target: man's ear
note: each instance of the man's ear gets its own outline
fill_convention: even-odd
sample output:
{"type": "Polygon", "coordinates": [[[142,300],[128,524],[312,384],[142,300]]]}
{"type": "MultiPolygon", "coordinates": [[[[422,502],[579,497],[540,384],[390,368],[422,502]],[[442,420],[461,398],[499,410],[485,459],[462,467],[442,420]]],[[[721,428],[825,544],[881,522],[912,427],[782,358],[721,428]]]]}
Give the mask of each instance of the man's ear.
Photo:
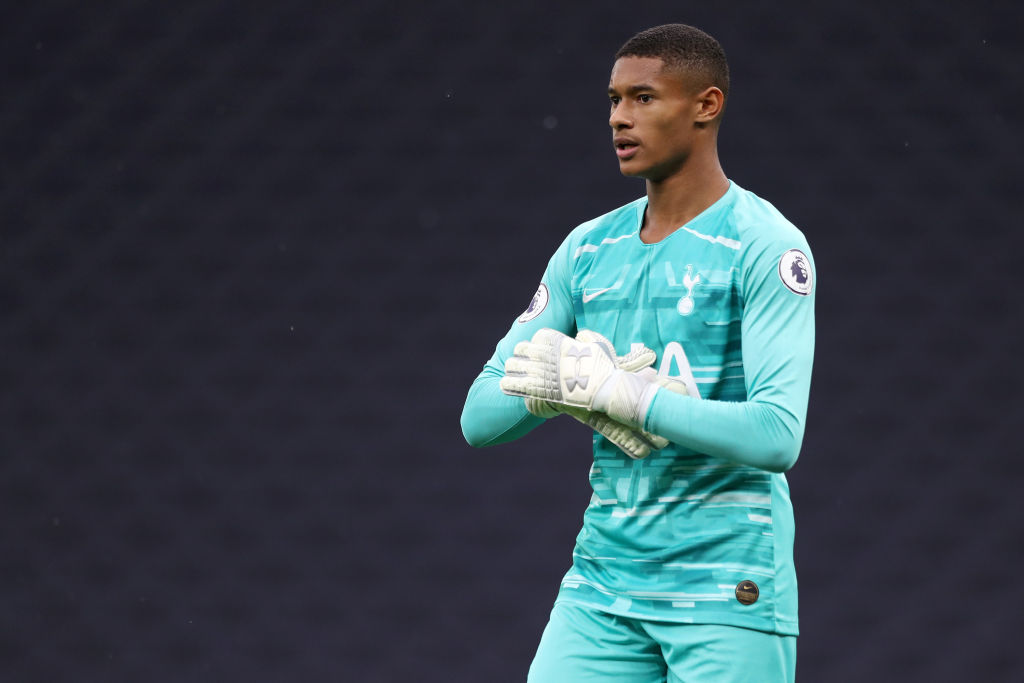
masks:
{"type": "Polygon", "coordinates": [[[707,125],[716,121],[720,116],[724,107],[725,99],[723,92],[717,86],[711,86],[696,95],[696,100],[697,106],[696,110],[695,123],[701,126],[707,125]]]}

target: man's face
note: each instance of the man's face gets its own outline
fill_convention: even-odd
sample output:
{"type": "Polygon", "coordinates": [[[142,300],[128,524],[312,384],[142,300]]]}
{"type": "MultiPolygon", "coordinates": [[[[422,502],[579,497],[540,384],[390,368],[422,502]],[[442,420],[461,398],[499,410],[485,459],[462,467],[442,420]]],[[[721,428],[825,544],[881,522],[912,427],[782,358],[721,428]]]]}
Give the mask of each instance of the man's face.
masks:
{"type": "Polygon", "coordinates": [[[665,68],[660,58],[624,57],[616,61],[612,69],[609,87],[611,110],[609,122],[613,132],[613,140],[621,171],[624,175],[644,178],[650,180],[661,180],[678,171],[690,154],[695,135],[694,115],[697,97],[679,75],[665,68]]]}

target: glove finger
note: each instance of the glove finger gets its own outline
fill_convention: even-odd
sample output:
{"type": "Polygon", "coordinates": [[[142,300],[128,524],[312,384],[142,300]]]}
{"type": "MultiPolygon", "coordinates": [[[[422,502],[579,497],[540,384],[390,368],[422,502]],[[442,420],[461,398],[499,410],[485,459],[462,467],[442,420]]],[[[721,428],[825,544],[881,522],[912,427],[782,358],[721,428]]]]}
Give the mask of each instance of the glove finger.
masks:
{"type": "Polygon", "coordinates": [[[615,357],[615,351],[613,343],[602,335],[589,329],[585,329],[580,331],[576,337],[577,341],[585,343],[593,343],[602,346],[611,356],[615,357]]]}
{"type": "Polygon", "coordinates": [[[515,345],[513,357],[535,360],[541,360],[549,362],[553,362],[553,358],[557,356],[558,351],[557,348],[546,344],[539,344],[532,341],[523,341],[515,345]]]}
{"type": "Polygon", "coordinates": [[[603,343],[609,346],[612,346],[611,342],[603,335],[591,329],[583,329],[578,332],[576,339],[585,342],[596,342],[603,343]]]}
{"type": "Polygon", "coordinates": [[[591,426],[588,420],[592,412],[584,408],[562,404],[554,404],[559,406],[560,411],[568,415],[589,426],[591,426]]]}
{"type": "Polygon", "coordinates": [[[505,379],[509,380],[507,386],[514,389],[516,395],[533,396],[543,399],[561,401],[563,397],[557,367],[542,362],[516,357],[507,359],[505,366],[505,379]]]}
{"type": "Polygon", "coordinates": [[[546,419],[553,418],[561,413],[560,406],[557,404],[532,397],[525,397],[524,402],[527,409],[533,415],[546,419]]]}
{"type": "Polygon", "coordinates": [[[545,399],[548,397],[542,396],[535,379],[527,376],[515,376],[507,375],[500,380],[499,385],[502,391],[506,394],[526,397],[531,396],[545,399]]]}
{"type": "Polygon", "coordinates": [[[531,337],[531,342],[538,345],[556,348],[564,341],[571,338],[565,334],[550,328],[541,328],[531,337]]]}
{"type": "Polygon", "coordinates": [[[650,446],[652,450],[660,450],[666,448],[670,444],[669,440],[655,434],[648,432],[639,432],[639,436],[645,440],[650,446]]]}
{"type": "Polygon", "coordinates": [[[650,452],[650,446],[632,430],[601,413],[590,413],[588,424],[630,457],[634,459],[642,459],[648,456],[650,452]]]}
{"type": "Polygon", "coordinates": [[[695,393],[695,388],[691,388],[686,382],[678,378],[662,376],[658,375],[655,380],[661,386],[675,393],[682,395],[689,395],[699,398],[699,393],[695,393]]]}
{"type": "Polygon", "coordinates": [[[632,372],[638,371],[653,365],[657,357],[655,351],[645,346],[641,346],[622,356],[618,356],[616,360],[618,367],[627,371],[632,372]]]}
{"type": "Polygon", "coordinates": [[[648,380],[656,383],[660,386],[680,395],[688,395],[694,398],[701,399],[700,394],[695,385],[691,385],[682,379],[677,377],[670,377],[661,375],[652,368],[645,368],[635,373],[648,380]]]}
{"type": "Polygon", "coordinates": [[[635,459],[641,459],[649,453],[649,449],[643,441],[635,438],[629,429],[611,420],[607,415],[593,412],[581,407],[560,405],[561,411],[593,429],[610,441],[626,454],[635,459]]]}
{"type": "Polygon", "coordinates": [[[505,363],[505,375],[524,376],[536,375],[542,371],[535,360],[519,356],[514,356],[507,359],[505,363]]]}
{"type": "Polygon", "coordinates": [[[547,401],[561,402],[563,397],[556,381],[547,381],[542,377],[531,374],[506,374],[500,381],[499,385],[504,393],[517,396],[538,398],[547,401]]]}
{"type": "Polygon", "coordinates": [[[575,407],[564,407],[563,411],[592,428],[630,457],[634,459],[642,459],[648,456],[651,449],[648,443],[632,430],[616,422],[603,413],[598,413],[575,407]]]}
{"type": "Polygon", "coordinates": [[[579,341],[599,344],[607,350],[611,356],[615,357],[617,367],[632,372],[653,365],[657,357],[655,351],[643,345],[633,348],[626,354],[620,356],[616,354],[614,346],[608,338],[592,330],[586,329],[580,331],[576,338],[579,341]]]}

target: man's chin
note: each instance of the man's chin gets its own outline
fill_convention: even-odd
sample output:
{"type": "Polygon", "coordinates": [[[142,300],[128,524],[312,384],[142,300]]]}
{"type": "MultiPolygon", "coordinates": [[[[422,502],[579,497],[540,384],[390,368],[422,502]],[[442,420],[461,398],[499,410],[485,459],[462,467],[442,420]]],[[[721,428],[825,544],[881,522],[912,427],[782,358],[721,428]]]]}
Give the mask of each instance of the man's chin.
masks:
{"type": "Polygon", "coordinates": [[[620,173],[624,176],[642,178],[644,177],[644,169],[638,165],[627,162],[620,162],[620,173]]]}

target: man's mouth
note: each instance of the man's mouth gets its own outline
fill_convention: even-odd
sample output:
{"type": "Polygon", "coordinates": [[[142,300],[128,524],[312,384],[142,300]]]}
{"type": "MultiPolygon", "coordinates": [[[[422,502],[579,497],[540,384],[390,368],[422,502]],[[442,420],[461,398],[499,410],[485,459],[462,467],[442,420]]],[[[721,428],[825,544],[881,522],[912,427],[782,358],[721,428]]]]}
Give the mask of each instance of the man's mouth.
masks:
{"type": "Polygon", "coordinates": [[[638,143],[631,140],[621,139],[623,140],[615,140],[614,145],[617,157],[621,160],[630,158],[635,154],[639,147],[638,143]]]}

